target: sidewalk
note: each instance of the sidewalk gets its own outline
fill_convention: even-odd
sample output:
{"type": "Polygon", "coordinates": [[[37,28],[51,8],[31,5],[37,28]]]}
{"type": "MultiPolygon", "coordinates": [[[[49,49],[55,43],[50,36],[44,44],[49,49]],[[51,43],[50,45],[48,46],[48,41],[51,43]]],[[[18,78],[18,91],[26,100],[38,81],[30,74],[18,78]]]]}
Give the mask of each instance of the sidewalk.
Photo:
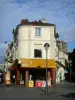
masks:
{"type": "Polygon", "coordinates": [[[75,88],[75,83],[71,82],[71,85],[70,82],[64,81],[59,83],[58,84],[57,82],[56,87],[61,88],[59,87],[64,88],[75,88]]]}
{"type": "MultiPolygon", "coordinates": [[[[75,83],[72,82],[70,85],[70,82],[63,81],[63,82],[58,83],[57,82],[56,87],[51,87],[54,88],[73,88],[71,89],[75,88],[75,83]]],[[[15,84],[10,84],[9,87],[25,87],[23,86],[18,86],[15,84]]],[[[6,87],[5,83],[1,84],[0,83],[0,87],[6,87]]]]}

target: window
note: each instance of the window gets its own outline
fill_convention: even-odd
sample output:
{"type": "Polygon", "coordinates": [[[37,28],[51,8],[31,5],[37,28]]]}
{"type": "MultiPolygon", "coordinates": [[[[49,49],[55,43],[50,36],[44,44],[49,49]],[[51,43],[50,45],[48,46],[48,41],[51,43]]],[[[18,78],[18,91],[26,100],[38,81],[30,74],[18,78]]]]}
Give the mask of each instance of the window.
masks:
{"type": "Polygon", "coordinates": [[[34,57],[42,57],[42,50],[40,49],[34,49],[34,57]]]}
{"type": "Polygon", "coordinates": [[[40,36],[41,34],[41,28],[36,28],[35,30],[35,34],[36,36],[40,36]]]}

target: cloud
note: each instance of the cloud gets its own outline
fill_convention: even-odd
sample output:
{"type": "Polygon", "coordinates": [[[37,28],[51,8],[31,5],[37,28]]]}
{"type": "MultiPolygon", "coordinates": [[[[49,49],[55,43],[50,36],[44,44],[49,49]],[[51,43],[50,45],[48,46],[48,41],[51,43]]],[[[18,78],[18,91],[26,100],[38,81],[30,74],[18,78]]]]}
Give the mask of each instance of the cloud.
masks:
{"type": "Polygon", "coordinates": [[[71,42],[75,40],[74,37],[75,37],[74,33],[75,35],[75,28],[74,30],[75,24],[75,0],[56,0],[58,1],[54,0],[1,0],[0,3],[0,14],[1,12],[0,17],[0,40],[4,41],[8,40],[8,41],[12,40],[12,29],[16,27],[17,24],[19,24],[21,19],[24,18],[28,18],[30,20],[38,20],[43,17],[45,17],[48,21],[50,23],[56,24],[57,32],[59,33],[60,37],[60,39],[70,42],[68,41],[72,41],[71,42]]]}

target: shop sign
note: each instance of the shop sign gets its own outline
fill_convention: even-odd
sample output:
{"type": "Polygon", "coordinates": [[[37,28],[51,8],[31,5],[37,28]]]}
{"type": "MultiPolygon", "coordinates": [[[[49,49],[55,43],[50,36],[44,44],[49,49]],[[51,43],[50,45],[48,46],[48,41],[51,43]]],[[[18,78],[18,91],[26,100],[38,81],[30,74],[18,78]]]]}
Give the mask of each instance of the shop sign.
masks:
{"type": "Polygon", "coordinates": [[[31,65],[32,63],[32,61],[28,59],[29,60],[25,59],[27,60],[24,59],[21,59],[21,66],[23,67],[27,67],[31,65]]]}
{"type": "Polygon", "coordinates": [[[42,87],[46,87],[46,81],[42,81],[42,87]]]}
{"type": "Polygon", "coordinates": [[[10,73],[6,73],[5,78],[6,83],[7,85],[10,84],[10,73]]]}
{"type": "Polygon", "coordinates": [[[36,87],[46,87],[46,82],[44,81],[36,81],[36,87]]]}
{"type": "Polygon", "coordinates": [[[34,87],[34,81],[33,80],[29,80],[29,87],[34,87]]]}

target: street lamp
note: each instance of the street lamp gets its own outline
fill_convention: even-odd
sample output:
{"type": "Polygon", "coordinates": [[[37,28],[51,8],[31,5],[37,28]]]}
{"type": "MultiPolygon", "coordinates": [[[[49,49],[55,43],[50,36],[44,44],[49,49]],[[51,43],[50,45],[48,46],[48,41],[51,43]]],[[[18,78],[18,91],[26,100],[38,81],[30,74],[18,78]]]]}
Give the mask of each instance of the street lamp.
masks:
{"type": "Polygon", "coordinates": [[[71,83],[71,70],[72,62],[70,58],[69,62],[70,74],[70,85],[71,83]]]}
{"type": "Polygon", "coordinates": [[[46,51],[46,88],[45,93],[48,94],[48,79],[47,81],[48,77],[48,73],[47,71],[48,65],[48,57],[47,53],[48,55],[48,50],[50,46],[47,42],[46,44],[45,42],[44,47],[46,51]]]}

